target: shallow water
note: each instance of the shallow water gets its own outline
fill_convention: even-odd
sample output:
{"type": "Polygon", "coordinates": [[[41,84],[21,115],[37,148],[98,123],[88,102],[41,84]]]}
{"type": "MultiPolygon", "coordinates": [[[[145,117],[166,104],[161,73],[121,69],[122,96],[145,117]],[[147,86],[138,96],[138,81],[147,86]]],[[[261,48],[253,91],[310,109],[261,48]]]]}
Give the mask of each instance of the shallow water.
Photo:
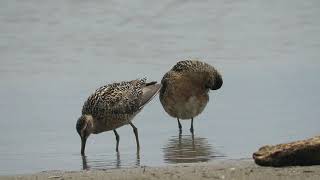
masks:
{"type": "Polygon", "coordinates": [[[213,161],[220,159],[251,158],[251,154],[264,144],[273,144],[305,138],[319,134],[320,120],[320,83],[319,79],[320,61],[320,2],[316,0],[304,1],[295,0],[275,1],[184,1],[180,0],[155,2],[145,1],[91,1],[75,0],[61,1],[38,0],[20,1],[0,1],[0,112],[2,116],[0,123],[0,174],[21,174],[56,169],[60,170],[101,169],[140,166],[161,166],[167,164],[186,162],[213,161]],[[182,121],[183,134],[179,136],[177,122],[165,113],[156,97],[133,121],[139,130],[141,150],[137,155],[133,132],[130,126],[124,126],[118,130],[120,137],[120,153],[115,152],[115,139],[113,131],[91,136],[87,142],[86,159],[80,156],[80,139],[75,129],[75,123],[80,114],[83,102],[97,88],[106,83],[143,77],[160,81],[164,73],[172,67],[176,61],[188,57],[200,58],[217,67],[223,75],[224,83],[222,89],[210,93],[210,101],[204,112],[195,119],[195,137],[191,136],[189,132],[190,121],[182,121]]]}

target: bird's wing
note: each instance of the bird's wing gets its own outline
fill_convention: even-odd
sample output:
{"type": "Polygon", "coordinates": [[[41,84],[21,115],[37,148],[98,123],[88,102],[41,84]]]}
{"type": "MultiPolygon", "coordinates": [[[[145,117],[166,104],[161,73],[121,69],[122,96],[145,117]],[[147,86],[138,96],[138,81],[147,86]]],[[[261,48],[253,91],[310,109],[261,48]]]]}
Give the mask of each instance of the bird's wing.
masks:
{"type": "Polygon", "coordinates": [[[121,97],[114,107],[111,109],[117,113],[134,113],[141,109],[156,96],[159,91],[161,87],[161,85],[160,84],[156,84],[157,82],[155,81],[147,83],[146,84],[145,79],[143,79],[139,81],[132,81],[130,88],[126,89],[121,96],[121,97]]]}
{"type": "Polygon", "coordinates": [[[154,88],[144,89],[147,87],[145,82],[145,78],[140,80],[135,80],[126,82],[116,83],[104,86],[100,88],[93,94],[89,97],[83,108],[82,114],[90,114],[96,117],[102,116],[105,114],[131,114],[135,113],[140,110],[142,106],[150,100],[150,94],[153,92],[150,90],[154,88]]]}
{"type": "Polygon", "coordinates": [[[141,102],[140,97],[142,93],[141,87],[136,85],[137,84],[131,84],[130,86],[122,87],[120,87],[116,93],[110,94],[110,97],[111,101],[109,105],[109,109],[110,113],[115,114],[132,114],[138,111],[139,110],[140,100],[141,102]]]}

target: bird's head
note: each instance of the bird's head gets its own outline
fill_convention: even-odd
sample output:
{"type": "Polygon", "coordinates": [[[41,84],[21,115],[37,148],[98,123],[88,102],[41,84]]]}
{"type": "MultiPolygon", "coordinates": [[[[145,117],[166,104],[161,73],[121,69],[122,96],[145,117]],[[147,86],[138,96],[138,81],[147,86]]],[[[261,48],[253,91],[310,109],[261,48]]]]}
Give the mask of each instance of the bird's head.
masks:
{"type": "Polygon", "coordinates": [[[220,73],[214,69],[212,71],[208,72],[208,76],[207,76],[208,78],[205,85],[207,89],[208,88],[212,90],[216,90],[220,89],[223,83],[222,77],[220,73]]]}
{"type": "Polygon", "coordinates": [[[88,115],[82,115],[78,120],[76,124],[76,129],[81,139],[81,155],[84,155],[85,148],[86,142],[87,139],[92,132],[91,130],[92,128],[92,116],[88,115]]]}

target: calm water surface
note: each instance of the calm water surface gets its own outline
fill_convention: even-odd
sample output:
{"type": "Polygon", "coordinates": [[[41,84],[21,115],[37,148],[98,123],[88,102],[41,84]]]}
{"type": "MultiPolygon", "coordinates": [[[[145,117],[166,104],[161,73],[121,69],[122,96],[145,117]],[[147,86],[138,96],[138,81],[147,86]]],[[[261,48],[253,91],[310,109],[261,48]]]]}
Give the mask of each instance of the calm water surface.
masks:
{"type": "Polygon", "coordinates": [[[265,144],[273,144],[305,138],[320,134],[320,79],[320,1],[316,0],[303,1],[299,0],[243,1],[199,1],[167,0],[156,2],[144,0],[135,1],[65,0],[50,1],[46,0],[0,0],[0,128],[0,175],[30,173],[54,169],[61,170],[102,169],[141,166],[162,166],[167,164],[212,161],[224,159],[250,158],[252,153],[265,144]],[[204,112],[195,119],[195,134],[192,138],[189,132],[190,121],[183,121],[183,134],[179,136],[177,122],[166,114],[156,97],[135,119],[134,123],[139,129],[141,148],[140,154],[136,153],[134,136],[130,126],[125,126],[117,130],[121,137],[119,154],[115,152],[115,138],[112,131],[90,137],[87,143],[87,158],[80,157],[80,139],[75,129],[75,123],[80,114],[83,102],[95,89],[104,84],[120,80],[128,80],[147,76],[151,80],[160,81],[163,75],[180,59],[189,57],[200,58],[217,67],[223,74],[224,84],[221,90],[210,93],[210,101],[204,112]]]}

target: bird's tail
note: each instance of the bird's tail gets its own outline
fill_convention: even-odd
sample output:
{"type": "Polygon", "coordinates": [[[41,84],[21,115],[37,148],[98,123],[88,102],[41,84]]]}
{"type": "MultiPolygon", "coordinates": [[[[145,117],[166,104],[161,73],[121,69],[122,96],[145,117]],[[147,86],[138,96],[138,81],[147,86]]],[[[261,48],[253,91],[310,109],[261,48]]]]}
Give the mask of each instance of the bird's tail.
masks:
{"type": "Polygon", "coordinates": [[[141,108],[146,104],[152,100],[157,94],[160,90],[161,88],[161,84],[157,84],[157,82],[155,81],[147,83],[146,82],[146,86],[142,88],[142,93],[143,91],[142,97],[142,101],[140,106],[141,108]]]}
{"type": "Polygon", "coordinates": [[[153,85],[157,83],[157,81],[154,81],[146,83],[146,87],[147,86],[153,85]]]}

